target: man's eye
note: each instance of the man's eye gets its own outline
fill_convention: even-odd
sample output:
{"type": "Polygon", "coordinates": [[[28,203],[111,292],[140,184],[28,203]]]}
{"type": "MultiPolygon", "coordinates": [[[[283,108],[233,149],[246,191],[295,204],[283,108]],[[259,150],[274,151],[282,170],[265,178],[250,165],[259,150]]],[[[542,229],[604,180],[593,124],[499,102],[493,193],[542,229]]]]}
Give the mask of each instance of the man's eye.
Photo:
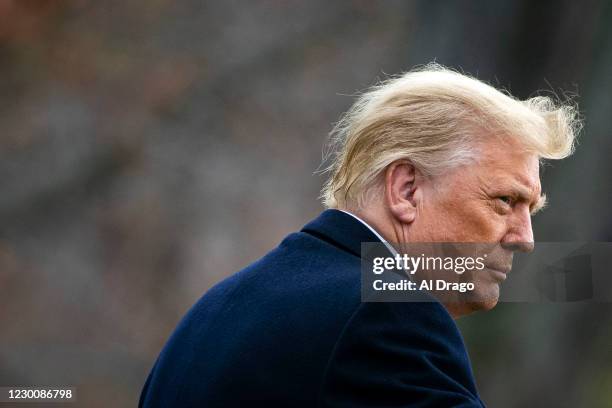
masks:
{"type": "Polygon", "coordinates": [[[506,204],[508,205],[512,205],[513,203],[513,198],[509,196],[501,196],[497,198],[502,201],[506,204]]]}

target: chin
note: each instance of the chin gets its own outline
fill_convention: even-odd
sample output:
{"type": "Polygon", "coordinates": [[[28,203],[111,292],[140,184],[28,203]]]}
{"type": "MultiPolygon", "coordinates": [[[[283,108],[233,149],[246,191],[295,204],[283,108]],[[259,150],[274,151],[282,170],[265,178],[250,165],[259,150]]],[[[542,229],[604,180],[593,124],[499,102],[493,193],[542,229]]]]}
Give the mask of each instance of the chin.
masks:
{"type": "Polygon", "coordinates": [[[468,307],[472,311],[487,311],[492,309],[497,305],[499,298],[499,284],[488,282],[475,282],[475,288],[471,293],[467,293],[464,299],[468,307]]]}

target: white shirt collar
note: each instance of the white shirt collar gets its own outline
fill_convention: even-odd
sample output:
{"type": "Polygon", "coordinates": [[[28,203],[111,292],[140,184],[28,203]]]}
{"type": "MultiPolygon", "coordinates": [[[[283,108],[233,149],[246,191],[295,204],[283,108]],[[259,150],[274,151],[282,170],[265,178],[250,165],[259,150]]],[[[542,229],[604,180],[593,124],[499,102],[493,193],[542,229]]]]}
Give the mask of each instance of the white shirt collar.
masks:
{"type": "Polygon", "coordinates": [[[360,222],[364,225],[383,243],[394,256],[398,254],[398,253],[394,247],[390,244],[372,227],[366,222],[365,221],[354,214],[348,211],[344,210],[339,210],[351,216],[360,222]]]}

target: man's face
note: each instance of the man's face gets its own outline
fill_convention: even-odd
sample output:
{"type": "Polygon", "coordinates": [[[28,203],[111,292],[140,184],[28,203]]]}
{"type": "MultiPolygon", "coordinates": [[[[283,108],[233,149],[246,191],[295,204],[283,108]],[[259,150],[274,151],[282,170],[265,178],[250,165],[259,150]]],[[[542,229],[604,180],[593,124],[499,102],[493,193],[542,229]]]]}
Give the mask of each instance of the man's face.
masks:
{"type": "Polygon", "coordinates": [[[525,152],[514,142],[502,142],[496,139],[479,145],[480,157],[477,163],[463,166],[444,175],[422,189],[416,218],[411,233],[413,242],[497,243],[487,258],[485,270],[464,274],[458,277],[460,282],[474,282],[475,290],[458,295],[464,306],[469,310],[490,309],[495,306],[499,297],[499,284],[504,280],[512,265],[512,252],[517,251],[530,252],[533,248],[533,238],[531,215],[543,205],[539,175],[539,162],[537,156],[525,152]]]}

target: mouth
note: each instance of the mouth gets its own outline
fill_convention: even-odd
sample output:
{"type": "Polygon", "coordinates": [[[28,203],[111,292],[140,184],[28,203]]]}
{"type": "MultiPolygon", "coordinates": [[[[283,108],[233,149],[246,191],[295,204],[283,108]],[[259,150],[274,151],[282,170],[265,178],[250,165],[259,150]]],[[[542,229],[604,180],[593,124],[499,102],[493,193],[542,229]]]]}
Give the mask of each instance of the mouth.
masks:
{"type": "Polygon", "coordinates": [[[490,270],[492,274],[495,279],[501,282],[502,281],[506,280],[507,276],[511,269],[511,267],[500,267],[488,266],[489,272],[490,270]]]}

